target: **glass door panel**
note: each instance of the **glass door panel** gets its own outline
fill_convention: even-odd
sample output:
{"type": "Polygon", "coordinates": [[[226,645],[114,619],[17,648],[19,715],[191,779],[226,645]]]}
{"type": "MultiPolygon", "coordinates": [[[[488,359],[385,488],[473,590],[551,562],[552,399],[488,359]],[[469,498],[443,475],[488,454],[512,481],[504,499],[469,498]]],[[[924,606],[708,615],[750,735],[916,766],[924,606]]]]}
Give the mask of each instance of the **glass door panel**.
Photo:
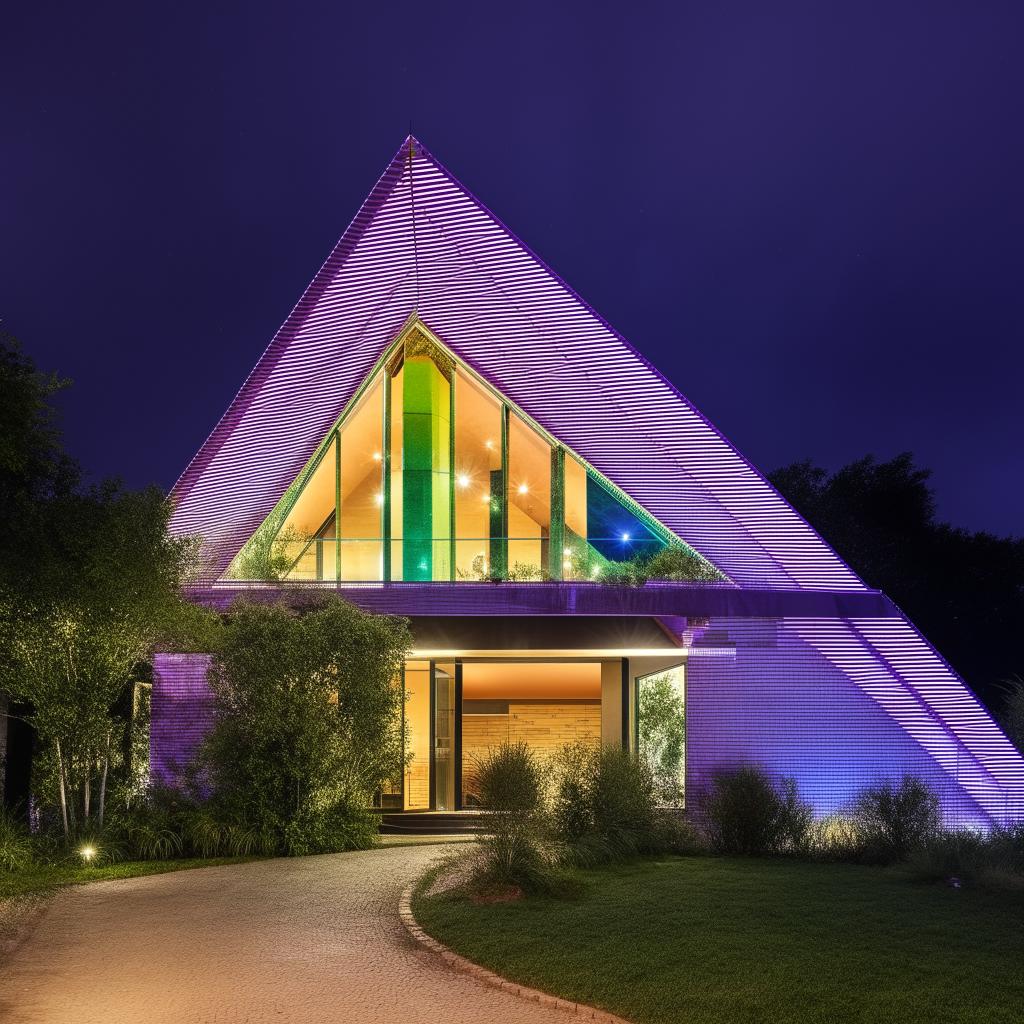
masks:
{"type": "Polygon", "coordinates": [[[455,805],[455,663],[436,663],[434,669],[434,809],[441,811],[454,811],[455,805]]]}

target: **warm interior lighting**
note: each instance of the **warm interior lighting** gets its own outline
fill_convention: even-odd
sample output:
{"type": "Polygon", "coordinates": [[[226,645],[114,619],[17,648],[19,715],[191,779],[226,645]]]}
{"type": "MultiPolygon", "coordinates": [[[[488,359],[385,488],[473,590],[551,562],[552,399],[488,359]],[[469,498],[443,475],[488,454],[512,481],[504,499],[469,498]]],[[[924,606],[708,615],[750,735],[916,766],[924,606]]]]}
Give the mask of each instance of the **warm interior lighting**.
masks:
{"type": "Polygon", "coordinates": [[[492,450],[494,446],[493,441],[489,439],[485,441],[485,447],[490,450],[492,450]]]}
{"type": "Polygon", "coordinates": [[[517,490],[520,495],[524,495],[528,493],[528,488],[527,484],[523,483],[518,486],[517,490]]]}
{"type": "Polygon", "coordinates": [[[374,497],[375,503],[377,506],[383,505],[383,500],[384,500],[382,492],[377,492],[374,497]]]}
{"type": "Polygon", "coordinates": [[[382,458],[381,452],[375,451],[372,457],[375,462],[380,462],[382,458]]]}
{"type": "Polygon", "coordinates": [[[469,477],[465,474],[459,474],[457,477],[457,484],[459,487],[464,489],[468,487],[470,483],[469,477]]]}

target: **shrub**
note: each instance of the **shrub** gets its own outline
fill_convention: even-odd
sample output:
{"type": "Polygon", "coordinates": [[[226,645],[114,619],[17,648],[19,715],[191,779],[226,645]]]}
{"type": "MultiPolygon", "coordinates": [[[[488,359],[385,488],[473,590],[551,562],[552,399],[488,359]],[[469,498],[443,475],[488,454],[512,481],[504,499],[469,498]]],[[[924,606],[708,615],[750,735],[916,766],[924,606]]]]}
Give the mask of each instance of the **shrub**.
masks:
{"type": "Polygon", "coordinates": [[[700,832],[677,811],[660,809],[655,814],[653,826],[652,841],[648,852],[672,854],[680,856],[689,856],[705,853],[706,844],[700,832]]]}
{"type": "Polygon", "coordinates": [[[799,797],[795,780],[785,779],[776,783],[759,766],[744,766],[717,773],[701,798],[699,811],[704,829],[712,846],[717,852],[750,855],[759,855],[795,852],[805,848],[812,819],[811,807],[799,797]]]}
{"type": "Polygon", "coordinates": [[[480,807],[489,812],[488,833],[480,839],[482,855],[475,871],[474,882],[477,887],[515,887],[527,892],[551,891],[553,881],[552,865],[543,847],[545,824],[545,778],[543,769],[535,755],[525,743],[505,744],[492,750],[475,764],[480,807]]]}
{"type": "Polygon", "coordinates": [[[891,863],[905,861],[913,851],[921,847],[938,833],[941,822],[939,801],[932,789],[922,779],[907,775],[897,783],[887,781],[863,789],[854,799],[851,809],[851,816],[860,834],[864,858],[875,863],[891,863]]]}
{"type": "Polygon", "coordinates": [[[602,561],[595,566],[599,571],[596,577],[602,583],[635,586],[641,586],[651,581],[694,582],[719,582],[726,579],[721,573],[692,549],[671,544],[654,555],[636,555],[631,559],[621,562],[602,561]]]}
{"type": "Polygon", "coordinates": [[[316,813],[289,821],[284,830],[285,853],[290,856],[302,856],[339,851],[371,848],[379,829],[379,819],[367,810],[357,807],[336,806],[325,812],[316,813]]]}
{"type": "Polygon", "coordinates": [[[1024,887],[1024,825],[984,833],[969,829],[938,831],[926,837],[919,846],[912,851],[909,858],[911,869],[915,876],[925,881],[948,881],[955,878],[959,881],[986,885],[1024,887]]]}
{"type": "Polygon", "coordinates": [[[296,855],[366,847],[371,841],[371,818],[363,811],[382,784],[392,778],[402,762],[401,716],[402,692],[395,682],[410,641],[406,621],[386,616],[368,615],[338,598],[320,602],[299,615],[284,606],[235,605],[211,677],[215,721],[200,756],[200,792],[209,792],[208,813],[229,832],[216,837],[208,821],[197,823],[199,845],[206,849],[230,847],[238,851],[296,855]]]}
{"type": "Polygon", "coordinates": [[[578,743],[568,745],[559,752],[554,764],[556,781],[552,813],[553,834],[562,847],[562,858],[573,865],[588,866],[646,853],[691,852],[699,845],[696,835],[674,812],[658,810],[655,782],[649,765],[630,752],[617,748],[600,749],[578,743]]]}
{"type": "Polygon", "coordinates": [[[558,752],[554,760],[555,783],[552,810],[552,823],[555,835],[563,842],[571,844],[595,829],[591,795],[598,753],[593,746],[579,742],[564,745],[558,752]]]}
{"type": "Polygon", "coordinates": [[[1024,822],[1013,826],[995,829],[989,835],[989,841],[996,851],[1003,865],[1010,871],[1024,875],[1024,822]]]}
{"type": "Polygon", "coordinates": [[[945,880],[955,877],[959,879],[975,881],[992,863],[992,852],[986,839],[981,833],[968,829],[941,831],[928,836],[908,855],[913,872],[919,878],[930,881],[945,880]]]}
{"type": "Polygon", "coordinates": [[[602,748],[597,755],[590,793],[594,830],[624,852],[649,852],[655,833],[656,799],[653,775],[648,764],[630,752],[620,748],[602,748]]]}
{"type": "Polygon", "coordinates": [[[33,844],[27,828],[2,806],[0,806],[0,870],[13,872],[27,869],[33,862],[33,844]]]}

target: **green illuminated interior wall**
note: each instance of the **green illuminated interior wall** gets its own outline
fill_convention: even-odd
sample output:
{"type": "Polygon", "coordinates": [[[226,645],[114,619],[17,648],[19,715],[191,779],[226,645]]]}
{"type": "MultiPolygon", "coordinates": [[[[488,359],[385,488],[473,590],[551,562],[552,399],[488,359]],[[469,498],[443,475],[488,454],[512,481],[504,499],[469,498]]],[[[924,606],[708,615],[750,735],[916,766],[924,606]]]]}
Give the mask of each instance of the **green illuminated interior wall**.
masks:
{"type": "Polygon", "coordinates": [[[449,580],[451,575],[450,549],[451,521],[451,383],[429,356],[414,356],[406,359],[403,366],[402,411],[403,437],[402,462],[402,579],[409,581],[449,580]]]}

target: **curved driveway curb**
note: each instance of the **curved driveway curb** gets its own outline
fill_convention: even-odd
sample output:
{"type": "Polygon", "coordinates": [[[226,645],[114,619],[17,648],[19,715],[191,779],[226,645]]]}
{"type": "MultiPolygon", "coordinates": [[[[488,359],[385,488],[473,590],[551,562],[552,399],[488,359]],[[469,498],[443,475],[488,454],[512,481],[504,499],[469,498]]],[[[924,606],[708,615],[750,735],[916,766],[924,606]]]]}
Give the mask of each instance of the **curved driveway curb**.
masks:
{"type": "Polygon", "coordinates": [[[466,974],[484,983],[533,1002],[603,1024],[631,1024],[625,1019],[586,1004],[575,1003],[511,981],[461,956],[426,933],[418,924],[412,912],[411,903],[414,885],[410,885],[403,891],[399,904],[399,917],[411,938],[420,946],[437,955],[453,970],[466,974]]]}

